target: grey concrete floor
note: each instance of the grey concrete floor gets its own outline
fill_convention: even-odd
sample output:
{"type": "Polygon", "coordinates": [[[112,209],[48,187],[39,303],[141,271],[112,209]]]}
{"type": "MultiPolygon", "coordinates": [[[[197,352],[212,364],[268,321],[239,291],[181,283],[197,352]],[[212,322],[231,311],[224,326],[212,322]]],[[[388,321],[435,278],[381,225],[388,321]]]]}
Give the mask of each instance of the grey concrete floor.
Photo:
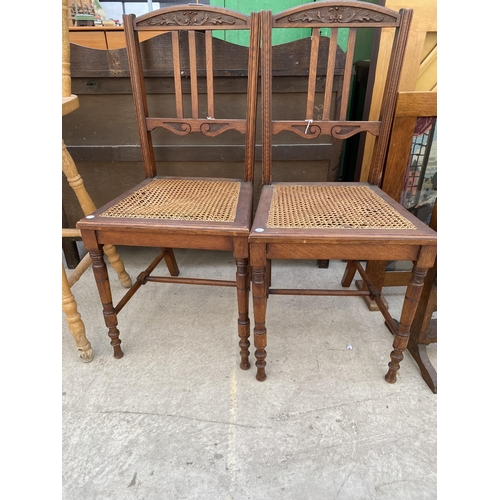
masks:
{"type": "MultiPolygon", "coordinates": [[[[72,288],[95,356],[92,362],[84,363],[78,358],[75,343],[62,316],[62,488],[64,500],[189,499],[282,500],[371,499],[425,500],[437,498],[437,398],[426,385],[409,353],[403,360],[396,385],[384,381],[393,341],[380,312],[370,312],[360,297],[271,296],[268,302],[267,381],[257,382],[253,357],[250,371],[240,370],[235,289],[227,288],[147,283],[120,313],[118,318],[124,356],[120,361],[113,358],[91,269],[72,288]]],[[[314,261],[274,262],[273,285],[287,287],[297,283],[339,287],[345,263],[332,261],[329,269],[318,269],[314,261]]],[[[180,250],[176,253],[182,276],[233,278],[235,269],[231,254],[180,250]]],[[[117,248],[133,279],[149,262],[156,250],[117,248]]],[[[399,319],[404,293],[402,287],[383,290],[393,315],[399,319]]],[[[115,300],[125,293],[111,267],[110,278],[115,300]]],[[[429,355],[437,369],[437,345],[429,346],[429,355]]]]}

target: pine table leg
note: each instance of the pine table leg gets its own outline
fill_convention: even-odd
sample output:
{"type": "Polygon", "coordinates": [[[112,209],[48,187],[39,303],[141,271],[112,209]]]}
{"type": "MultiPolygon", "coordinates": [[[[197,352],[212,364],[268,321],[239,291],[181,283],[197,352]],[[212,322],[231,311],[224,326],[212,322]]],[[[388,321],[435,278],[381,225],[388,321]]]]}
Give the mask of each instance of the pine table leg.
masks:
{"type": "Polygon", "coordinates": [[[93,352],[90,343],[86,337],[85,326],[77,309],[77,305],[74,297],[71,291],[64,266],[62,264],[62,308],[65,314],[69,330],[75,340],[79,357],[84,362],[90,362],[93,358],[93,352]]]}

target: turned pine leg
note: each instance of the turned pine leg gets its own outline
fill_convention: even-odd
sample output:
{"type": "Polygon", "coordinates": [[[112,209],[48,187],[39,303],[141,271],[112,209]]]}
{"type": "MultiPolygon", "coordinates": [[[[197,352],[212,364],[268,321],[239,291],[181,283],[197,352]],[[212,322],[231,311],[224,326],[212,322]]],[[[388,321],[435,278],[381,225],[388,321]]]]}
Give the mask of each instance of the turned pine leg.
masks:
{"type": "Polygon", "coordinates": [[[92,266],[98,290],[103,307],[103,313],[106,325],[109,331],[108,334],[111,340],[111,344],[114,350],[114,356],[117,360],[123,357],[123,353],[120,346],[121,342],[119,335],[119,331],[117,328],[117,315],[113,306],[111,291],[107,269],[103,256],[102,244],[96,249],[88,250],[92,260],[92,266]]]}
{"type": "Polygon", "coordinates": [[[90,362],[93,358],[93,352],[90,343],[86,337],[85,328],[80,315],[77,309],[77,305],[71,290],[63,264],[62,267],[62,308],[64,312],[70,333],[71,333],[76,343],[78,355],[83,362],[90,362]]]}
{"type": "Polygon", "coordinates": [[[248,250],[248,246],[247,239],[235,239],[236,282],[238,310],[238,334],[240,339],[239,343],[241,360],[240,365],[240,369],[247,370],[250,368],[249,357],[249,350],[250,344],[249,340],[250,334],[249,305],[249,294],[250,286],[248,250]]]}
{"type": "Polygon", "coordinates": [[[132,281],[129,275],[126,271],[123,263],[114,245],[104,245],[103,249],[105,254],[106,254],[109,262],[116,273],[122,286],[129,289],[132,285],[132,281]]]}
{"type": "Polygon", "coordinates": [[[419,267],[417,262],[413,267],[412,275],[408,286],[406,292],[400,319],[396,334],[394,338],[393,349],[390,356],[389,369],[385,377],[387,382],[392,383],[396,383],[396,374],[400,367],[400,363],[403,359],[403,352],[407,347],[410,335],[410,330],[417,308],[422,291],[425,277],[429,268],[419,267]]]}
{"type": "Polygon", "coordinates": [[[256,377],[258,381],[264,381],[267,376],[265,370],[266,363],[265,359],[267,354],[265,348],[267,344],[267,331],[265,325],[267,302],[267,288],[266,279],[267,275],[266,266],[266,244],[251,244],[252,285],[252,289],[254,316],[254,342],[256,350],[255,352],[257,372],[256,377]]]}
{"type": "MultiPolygon", "coordinates": [[[[62,140],[62,170],[65,175],[70,186],[73,190],[85,216],[97,210],[85,187],[83,180],[78,171],[75,163],[68,151],[62,140]]],[[[117,274],[121,283],[124,287],[129,288],[132,284],[131,278],[126,271],[122,262],[113,245],[105,245],[104,251],[108,257],[110,263],[117,274]]]]}

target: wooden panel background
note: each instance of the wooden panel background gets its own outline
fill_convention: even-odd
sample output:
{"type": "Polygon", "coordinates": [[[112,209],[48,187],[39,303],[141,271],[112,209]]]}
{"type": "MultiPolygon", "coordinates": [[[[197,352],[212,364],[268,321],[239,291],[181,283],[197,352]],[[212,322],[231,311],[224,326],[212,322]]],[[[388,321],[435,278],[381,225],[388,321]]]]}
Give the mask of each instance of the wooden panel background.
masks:
{"type": "MultiPolygon", "coordinates": [[[[412,8],[414,12],[399,89],[399,91],[437,91],[437,0],[385,0],[385,7],[398,11],[402,8],[412,8]]],[[[386,74],[390,56],[391,34],[383,30],[378,43],[379,51],[372,78],[374,82],[369,102],[369,119],[376,119],[379,115],[386,74]]],[[[359,181],[367,181],[375,141],[372,136],[367,135],[364,145],[364,149],[361,164],[359,181]]]]}
{"type": "MultiPolygon", "coordinates": [[[[69,27],[69,41],[73,44],[95,49],[106,50],[116,49],[125,47],[125,36],[123,27],[69,27]]],[[[143,32],[139,33],[139,39],[141,42],[158,35],[162,32],[150,31],[152,32],[143,32]]]]}

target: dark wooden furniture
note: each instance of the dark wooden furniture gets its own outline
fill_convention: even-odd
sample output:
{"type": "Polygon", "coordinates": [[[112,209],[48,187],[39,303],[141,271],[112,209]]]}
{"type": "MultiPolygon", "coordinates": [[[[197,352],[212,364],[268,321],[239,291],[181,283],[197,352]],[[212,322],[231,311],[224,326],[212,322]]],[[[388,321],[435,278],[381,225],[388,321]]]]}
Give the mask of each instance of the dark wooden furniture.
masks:
{"type": "MultiPolygon", "coordinates": [[[[386,163],[381,188],[395,200],[400,200],[405,187],[405,180],[411,151],[412,139],[417,126],[417,119],[421,117],[437,117],[437,92],[416,91],[399,92],[391,134],[386,163]]],[[[411,326],[408,350],[418,365],[424,380],[433,392],[437,394],[437,372],[430,360],[427,353],[427,345],[437,342],[437,319],[432,318],[433,313],[437,310],[437,261],[429,271],[425,279],[415,318],[411,326]]],[[[407,286],[411,277],[411,271],[386,271],[386,262],[378,262],[369,261],[366,266],[366,270],[372,282],[377,284],[378,288],[382,291],[383,287],[407,286]]],[[[432,210],[429,226],[437,232],[437,201],[432,210]]],[[[377,304],[368,297],[364,297],[370,310],[378,310],[377,304]]],[[[361,280],[355,282],[360,289],[366,289],[361,280]]]]}
{"type": "MultiPolygon", "coordinates": [[[[427,351],[427,346],[432,343],[437,343],[437,319],[432,317],[434,312],[437,311],[437,260],[434,265],[428,272],[424,281],[422,293],[419,300],[415,316],[410,329],[410,335],[407,348],[419,367],[422,377],[434,394],[437,394],[437,372],[429,358],[427,351]]],[[[437,230],[437,201],[434,206],[430,224],[430,227],[437,230]]]]}
{"type": "MultiPolygon", "coordinates": [[[[408,350],[418,365],[424,380],[435,395],[437,392],[437,372],[430,360],[427,351],[427,345],[437,342],[437,319],[432,317],[433,313],[437,310],[437,260],[434,265],[429,271],[425,279],[422,293],[417,308],[416,314],[411,326],[408,346],[408,350]]],[[[430,223],[430,227],[437,231],[437,203],[436,201],[433,211],[430,223]]]]}
{"type": "Polygon", "coordinates": [[[225,9],[200,5],[182,5],[157,10],[142,16],[124,15],[124,23],[131,80],[142,153],[145,180],[78,222],[84,244],[91,256],[93,269],[103,306],[104,317],[116,358],[123,357],[116,316],[141,286],[150,281],[156,282],[236,287],[238,308],[238,330],[242,369],[249,369],[249,302],[248,237],[251,221],[255,150],[260,16],[254,12],[249,16],[225,9]],[[223,178],[175,175],[157,175],[153,137],[162,133],[169,133],[182,137],[197,133],[209,140],[216,140],[223,132],[243,138],[244,154],[239,177],[223,178]],[[236,116],[237,110],[225,107],[214,88],[214,76],[226,70],[224,54],[228,43],[212,38],[213,30],[237,30],[249,32],[250,46],[242,51],[248,62],[245,73],[240,76],[247,82],[242,98],[245,103],[243,112],[236,116]],[[110,243],[121,245],[156,247],[162,250],[117,304],[113,303],[102,247],[110,243]],[[232,281],[180,277],[173,248],[232,251],[236,262],[236,279],[232,281]],[[173,85],[175,98],[171,105],[148,98],[144,78],[151,67],[158,68],[158,60],[163,67],[164,84],[173,85]],[[147,50],[139,41],[138,33],[162,30],[169,34],[161,52],[147,50]],[[166,263],[171,276],[151,274],[162,260],[166,263]]]}
{"type": "MultiPolygon", "coordinates": [[[[135,116],[130,111],[134,107],[126,49],[100,50],[71,44],[71,66],[72,86],[79,99],[79,108],[72,113],[63,117],[63,137],[68,150],[75,162],[96,205],[101,207],[142,180],[141,151],[135,116]]],[[[155,158],[158,172],[192,175],[199,171],[202,161],[205,176],[231,177],[234,170],[233,163],[244,157],[244,143],[227,133],[213,139],[198,133],[180,137],[174,134],[155,135],[155,158]]],[[[329,136],[322,136],[314,140],[293,141],[289,143],[285,136],[273,145],[274,170],[283,180],[301,180],[305,169],[308,181],[336,180],[340,162],[341,141],[329,136]]],[[[307,38],[293,41],[279,46],[280,51],[277,55],[274,80],[276,89],[275,111],[284,113],[293,108],[299,109],[307,95],[309,66],[303,63],[308,49],[307,38]],[[294,61],[293,68],[288,65],[289,59],[294,61]]],[[[214,87],[219,103],[228,112],[245,114],[246,74],[246,47],[234,44],[224,44],[224,71],[218,71],[214,76],[214,87]]],[[[144,76],[148,97],[154,103],[167,103],[175,108],[175,92],[171,62],[155,56],[148,58],[144,76]]],[[[81,209],[71,189],[63,178],[63,205],[68,224],[73,227],[81,217],[81,209]]],[[[142,51],[148,54],[161,54],[171,35],[164,33],[141,42],[142,51]]],[[[335,70],[333,99],[342,90],[344,53],[339,50],[335,70]]],[[[261,134],[258,130],[256,149],[256,176],[254,186],[255,206],[260,192],[261,134]]],[[[213,43],[219,54],[221,41],[214,37],[213,43]]],[[[318,69],[318,77],[325,77],[318,69]]]]}
{"type": "Polygon", "coordinates": [[[266,307],[269,294],[369,296],[375,300],[395,337],[385,380],[393,384],[408,342],[410,327],[414,318],[427,270],[433,266],[436,255],[436,233],[384,193],[378,186],[381,180],[396,101],[396,95],[412,14],[411,10],[402,9],[398,12],[368,3],[351,1],[324,1],[293,8],[274,15],[269,11],[262,12],[263,189],[249,238],[255,327],[254,332],[257,380],[266,380],[266,307]],[[294,183],[272,182],[272,144],[274,136],[281,133],[294,134],[305,139],[323,134],[343,139],[366,131],[376,137],[376,146],[368,183],[294,183]],[[357,30],[366,29],[393,31],[395,35],[380,119],[366,122],[346,120],[354,49],[357,30]],[[313,29],[310,41],[310,69],[308,98],[302,115],[297,117],[274,117],[273,112],[273,61],[272,28],[309,27],[313,29]],[[323,290],[303,289],[272,289],[271,284],[271,264],[273,259],[343,259],[349,262],[341,284],[348,288],[357,270],[368,285],[368,290],[346,289],[323,290]],[[362,260],[413,260],[413,272],[406,294],[399,324],[395,323],[381,299],[380,291],[374,287],[361,264],[362,260]],[[345,59],[344,86],[337,103],[331,100],[331,83],[339,28],[349,28],[348,48],[345,59]],[[316,67],[328,67],[323,90],[317,93],[316,67]],[[318,61],[321,45],[327,45],[326,61],[318,61]]]}

